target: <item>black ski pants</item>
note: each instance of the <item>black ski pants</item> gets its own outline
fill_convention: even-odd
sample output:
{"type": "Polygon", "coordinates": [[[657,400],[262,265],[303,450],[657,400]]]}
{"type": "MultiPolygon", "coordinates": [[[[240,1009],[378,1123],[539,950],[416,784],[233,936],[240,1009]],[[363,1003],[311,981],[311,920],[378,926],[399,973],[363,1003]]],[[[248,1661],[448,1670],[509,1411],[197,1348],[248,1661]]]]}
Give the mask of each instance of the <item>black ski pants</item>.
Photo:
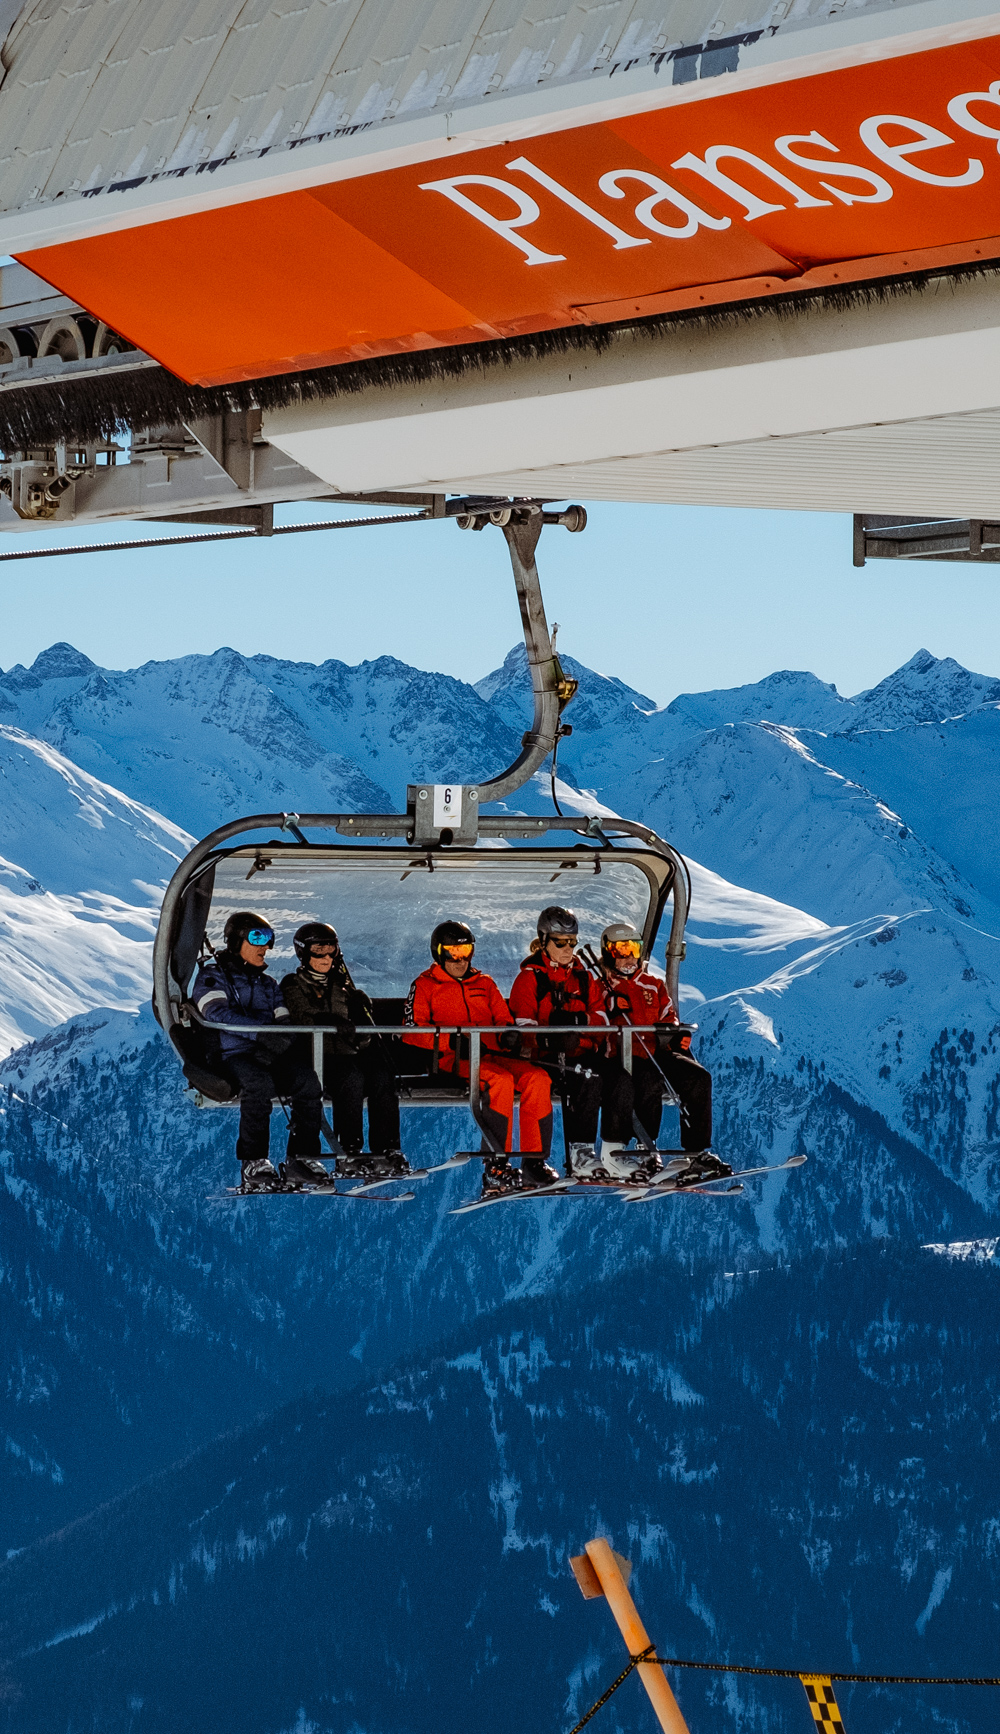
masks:
{"type": "Polygon", "coordinates": [[[551,1075],[553,1097],[563,1104],[565,1137],[567,1142],[593,1145],[596,1141],[602,1094],[602,1082],[598,1059],[588,1050],[569,1057],[566,1072],[554,1071],[551,1075]],[[577,1063],[594,1075],[586,1077],[570,1069],[577,1063]]]}
{"type": "Polygon", "coordinates": [[[355,1056],[328,1054],[324,1056],[324,1089],[332,1104],[334,1129],[345,1152],[352,1155],[362,1151],[364,1144],[363,1106],[366,1096],[368,1101],[369,1150],[378,1155],[400,1149],[400,1128],[399,1105],[394,1074],[382,1044],[374,1040],[355,1056]]]}
{"type": "MultiPolygon", "coordinates": [[[[663,1079],[651,1059],[634,1052],[632,1074],[627,1073],[618,1060],[608,1061],[604,1071],[603,1108],[601,1122],[602,1137],[609,1141],[627,1143],[634,1133],[632,1121],[633,1110],[652,1141],[656,1141],[661,1124],[663,1079]]],[[[687,1052],[662,1053],[657,1062],[680,1099],[680,1132],[682,1149],[693,1152],[710,1148],[712,1137],[712,1075],[687,1052]]]]}
{"type": "Polygon", "coordinates": [[[226,1056],[226,1067],[240,1083],[240,1122],[236,1153],[240,1162],[268,1157],[272,1098],[277,1095],[291,1102],[291,1118],[287,1154],[316,1158],[320,1153],[321,1093],[318,1079],[311,1065],[304,1063],[294,1050],[275,1056],[256,1049],[226,1056]]]}

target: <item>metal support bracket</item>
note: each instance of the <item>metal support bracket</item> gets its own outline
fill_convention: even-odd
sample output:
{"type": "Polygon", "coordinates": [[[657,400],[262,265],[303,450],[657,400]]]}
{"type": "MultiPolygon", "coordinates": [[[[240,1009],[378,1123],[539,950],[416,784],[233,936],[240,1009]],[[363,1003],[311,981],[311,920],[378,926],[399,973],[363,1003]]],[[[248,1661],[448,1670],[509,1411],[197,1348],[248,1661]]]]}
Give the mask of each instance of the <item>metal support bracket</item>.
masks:
{"type": "Polygon", "coordinates": [[[853,522],[853,565],[861,568],[871,559],[935,560],[953,562],[1000,563],[1000,521],[984,519],[951,519],[878,514],[855,514],[853,522]]]}
{"type": "Polygon", "coordinates": [[[407,790],[408,813],[412,829],[408,835],[415,844],[475,845],[479,835],[479,786],[454,784],[410,785],[407,790]]]}

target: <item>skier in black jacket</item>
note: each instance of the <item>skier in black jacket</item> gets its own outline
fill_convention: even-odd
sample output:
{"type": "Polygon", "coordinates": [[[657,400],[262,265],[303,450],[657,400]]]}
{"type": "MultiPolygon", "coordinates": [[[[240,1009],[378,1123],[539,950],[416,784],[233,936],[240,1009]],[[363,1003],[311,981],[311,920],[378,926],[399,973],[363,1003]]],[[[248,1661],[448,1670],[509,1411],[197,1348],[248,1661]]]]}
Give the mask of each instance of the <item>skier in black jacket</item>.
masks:
{"type": "Polygon", "coordinates": [[[342,955],[335,928],[323,923],[308,923],[295,933],[293,943],[301,967],[281,981],[281,994],[292,1024],[309,1024],[331,1029],[323,1041],[323,1087],[333,1106],[335,1132],[346,1155],[337,1162],[342,1176],[361,1176],[370,1173],[407,1173],[407,1165],[399,1150],[400,1133],[399,1108],[394,1075],[382,1039],[359,1032],[357,1023],[372,1022],[369,997],[354,986],[342,955]],[[368,1097],[370,1155],[363,1155],[364,1133],[363,1106],[368,1097]]]}

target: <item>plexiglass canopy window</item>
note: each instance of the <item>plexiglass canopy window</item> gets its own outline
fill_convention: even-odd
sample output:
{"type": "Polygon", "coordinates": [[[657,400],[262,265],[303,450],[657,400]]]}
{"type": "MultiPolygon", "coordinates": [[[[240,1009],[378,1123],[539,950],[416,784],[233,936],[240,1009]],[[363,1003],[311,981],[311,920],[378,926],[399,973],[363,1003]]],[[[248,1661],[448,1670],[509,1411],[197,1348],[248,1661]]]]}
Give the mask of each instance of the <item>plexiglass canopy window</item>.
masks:
{"type": "Polygon", "coordinates": [[[430,964],[429,939],[435,925],[446,918],[466,922],[477,936],[476,966],[492,975],[506,994],[535,934],[538,915],[549,904],[572,907],[580,922],[580,939],[598,949],[602,930],[613,921],[629,921],[651,942],[671,870],[668,862],[650,853],[584,848],[559,854],[523,849],[481,850],[451,854],[434,853],[432,869],[427,856],[402,850],[367,852],[363,858],[344,850],[246,848],[217,861],[207,927],[208,940],[219,949],[227,916],[237,910],[254,910],[274,927],[276,938],[268,969],[278,978],[297,967],[291,939],[297,927],[310,920],[334,925],[354,980],[372,996],[404,996],[417,975],[430,964]]]}

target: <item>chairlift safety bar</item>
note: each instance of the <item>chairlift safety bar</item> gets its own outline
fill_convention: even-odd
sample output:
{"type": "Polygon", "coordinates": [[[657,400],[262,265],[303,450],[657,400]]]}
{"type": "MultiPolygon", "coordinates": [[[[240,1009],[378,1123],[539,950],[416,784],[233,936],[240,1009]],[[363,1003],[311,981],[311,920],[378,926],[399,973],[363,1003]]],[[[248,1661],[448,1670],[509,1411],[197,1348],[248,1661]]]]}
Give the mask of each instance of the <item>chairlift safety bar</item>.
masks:
{"type": "MultiPolygon", "coordinates": [[[[513,1030],[523,1036],[540,1035],[549,1039],[561,1030],[568,1035],[603,1041],[612,1038],[621,1043],[622,1063],[626,1071],[632,1072],[633,1036],[667,1031],[693,1031],[698,1026],[687,1024],[558,1026],[517,1023],[498,1026],[444,1025],[380,1025],[366,1023],[354,1026],[360,1034],[405,1037],[417,1033],[436,1036],[468,1035],[476,1050],[476,1070],[477,1076],[482,1035],[508,1033],[513,1030]]],[[[217,1024],[203,1018],[189,1001],[183,1006],[183,1018],[216,1032],[222,1029],[234,1034],[257,1036],[264,1034],[290,1036],[308,1035],[312,1038],[314,1070],[322,1083],[323,1037],[337,1034],[337,1025],[294,1025],[283,1020],[270,1024],[217,1024]]]]}
{"type": "MultiPolygon", "coordinates": [[[[514,1030],[520,1035],[553,1035],[553,1026],[517,1023],[499,1026],[431,1025],[376,1025],[367,1023],[357,1027],[365,1034],[398,1036],[413,1035],[417,1030],[426,1035],[467,1035],[469,1040],[468,1079],[449,1069],[445,1074],[467,1084],[467,1090],[456,1094],[455,1105],[467,1104],[488,1148],[496,1155],[503,1155],[482,1110],[480,1080],[483,1035],[506,1033],[514,1030]]],[[[186,1019],[213,1030],[225,1029],[231,1033],[258,1036],[264,1034],[288,1036],[309,1035],[312,1041],[312,1064],[322,1092],[324,1064],[324,1036],[336,1033],[336,1026],[293,1025],[283,1020],[269,1025],[251,1024],[210,1024],[188,1001],[183,1008],[186,1019]]],[[[661,1029],[691,1028],[695,1026],[661,1025],[643,1026],[569,1026],[575,1033],[595,1036],[604,1041],[609,1035],[620,1040],[623,1069],[631,1074],[633,1056],[632,1039],[635,1034],[651,1034],[661,1029]]],[[[439,1051],[435,1040],[435,1057],[439,1051]]]]}

